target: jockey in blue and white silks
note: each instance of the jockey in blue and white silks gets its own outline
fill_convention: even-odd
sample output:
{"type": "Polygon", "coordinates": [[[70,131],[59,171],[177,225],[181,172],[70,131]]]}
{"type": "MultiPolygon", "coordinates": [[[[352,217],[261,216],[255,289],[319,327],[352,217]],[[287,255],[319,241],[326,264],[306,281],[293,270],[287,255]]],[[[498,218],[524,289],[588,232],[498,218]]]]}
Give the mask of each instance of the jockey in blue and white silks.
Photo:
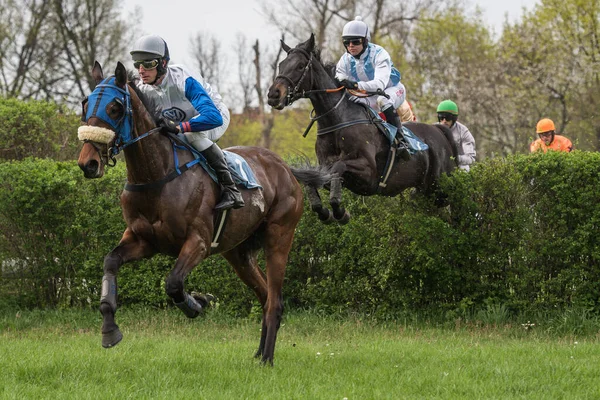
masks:
{"type": "Polygon", "coordinates": [[[387,122],[398,129],[400,141],[398,147],[400,156],[406,160],[410,159],[406,141],[402,134],[402,126],[396,110],[403,104],[406,98],[405,87],[400,81],[401,77],[400,72],[394,67],[389,54],[383,47],[370,42],[370,32],[368,26],[358,15],[355,19],[345,24],[342,34],[342,42],[346,50],[336,65],[336,73],[335,77],[339,84],[347,89],[354,90],[364,90],[369,92],[384,91],[389,97],[378,95],[363,97],[351,96],[350,100],[368,105],[375,110],[380,111],[385,117],[387,122]]]}
{"type": "Polygon", "coordinates": [[[183,133],[194,148],[201,152],[208,164],[214,171],[222,188],[220,201],[215,205],[215,209],[220,210],[243,207],[245,203],[233,180],[223,153],[216,143],[225,132],[230,122],[230,114],[219,93],[208,84],[200,74],[193,74],[182,65],[169,65],[170,57],[167,44],[159,35],[146,35],[136,41],[130,53],[140,76],[138,87],[152,105],[148,105],[153,116],[160,116],[158,123],[163,131],[174,134],[183,133]]]}
{"type": "Polygon", "coordinates": [[[371,92],[380,89],[384,90],[390,97],[388,100],[385,96],[374,96],[363,98],[351,97],[352,101],[366,103],[376,110],[380,110],[387,104],[391,104],[395,110],[404,102],[406,95],[404,86],[401,82],[401,73],[394,67],[389,54],[383,47],[372,43],[368,43],[365,49],[358,58],[347,52],[343,54],[336,66],[336,78],[340,81],[347,79],[357,82],[359,89],[371,92]]]}
{"type": "Polygon", "coordinates": [[[155,110],[161,115],[179,123],[180,132],[184,133],[189,142],[199,151],[203,151],[221,138],[228,127],[230,120],[230,114],[219,93],[206,82],[200,74],[193,74],[182,65],[167,65],[164,77],[160,83],[153,85],[145,84],[140,80],[138,87],[153,103],[155,110]]]}

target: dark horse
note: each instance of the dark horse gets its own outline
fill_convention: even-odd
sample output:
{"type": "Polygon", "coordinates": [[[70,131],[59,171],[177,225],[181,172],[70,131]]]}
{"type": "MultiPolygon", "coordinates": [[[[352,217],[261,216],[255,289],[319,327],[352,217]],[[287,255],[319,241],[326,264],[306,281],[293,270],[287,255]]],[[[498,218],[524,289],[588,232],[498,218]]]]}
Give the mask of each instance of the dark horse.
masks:
{"type": "Polygon", "coordinates": [[[184,280],[193,268],[211,254],[222,254],[245,284],[255,292],[263,309],[261,339],[256,355],[264,363],[273,363],[276,338],[283,311],[282,288],[285,270],[296,227],[304,210],[302,188],[288,166],[277,155],[266,149],[255,147],[235,147],[228,150],[243,157],[252,169],[260,188],[242,190],[246,207],[227,211],[229,215],[218,244],[211,245],[214,231],[218,229],[214,207],[219,198],[220,188],[200,166],[187,169],[188,164],[195,160],[189,150],[174,146],[173,139],[159,133],[154,120],[147,110],[145,99],[128,80],[126,68],[118,62],[114,77],[104,78],[100,64],[96,62],[91,73],[97,85],[84,106],[84,124],[79,129],[79,138],[85,141],[77,163],[87,178],[103,177],[105,166],[115,162],[113,155],[122,149],[127,166],[127,184],[121,196],[122,213],[127,226],[118,245],[105,256],[100,310],[103,317],[102,346],[111,348],[123,338],[115,320],[117,305],[117,274],[121,265],[160,253],[176,257],[176,263],[166,279],[166,292],[190,319],[199,316],[207,299],[197,294],[188,294],[184,288],[184,280]],[[263,248],[266,262],[265,273],[257,263],[257,252],[263,248]],[[96,117],[95,110],[105,110],[104,118],[96,117]]]}
{"type": "MultiPolygon", "coordinates": [[[[281,110],[299,98],[309,98],[314,108],[314,119],[318,125],[316,144],[316,153],[320,165],[327,167],[332,174],[330,185],[330,204],[333,210],[333,217],[341,223],[348,222],[349,216],[341,204],[341,184],[356,194],[394,196],[411,186],[426,194],[438,194],[436,184],[441,175],[453,171],[456,166],[457,150],[450,131],[446,126],[417,123],[403,124],[428,146],[428,150],[419,151],[406,161],[390,156],[391,143],[371,121],[370,113],[365,107],[349,100],[345,91],[335,90],[337,86],[333,76],[334,66],[324,66],[315,47],[314,36],[292,49],[282,41],[282,47],[288,55],[279,65],[279,74],[268,91],[268,102],[273,108],[281,110]]],[[[328,222],[332,220],[329,210],[323,207],[317,189],[311,186],[308,193],[312,209],[318,213],[321,220],[328,222]]]]}

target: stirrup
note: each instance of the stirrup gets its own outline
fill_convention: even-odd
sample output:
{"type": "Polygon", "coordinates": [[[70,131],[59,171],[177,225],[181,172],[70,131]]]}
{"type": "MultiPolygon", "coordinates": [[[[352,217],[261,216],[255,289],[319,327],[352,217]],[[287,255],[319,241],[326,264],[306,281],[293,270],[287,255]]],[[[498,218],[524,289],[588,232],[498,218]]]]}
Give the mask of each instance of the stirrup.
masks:
{"type": "Polygon", "coordinates": [[[398,140],[397,147],[397,155],[405,161],[406,161],[410,160],[411,156],[409,149],[406,143],[402,140],[398,140]]]}

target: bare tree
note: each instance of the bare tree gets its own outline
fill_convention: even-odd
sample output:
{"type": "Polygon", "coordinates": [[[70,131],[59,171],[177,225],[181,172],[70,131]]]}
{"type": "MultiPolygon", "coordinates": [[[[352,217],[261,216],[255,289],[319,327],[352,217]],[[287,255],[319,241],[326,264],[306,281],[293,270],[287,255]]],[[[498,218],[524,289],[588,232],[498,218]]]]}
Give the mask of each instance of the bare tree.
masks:
{"type": "Polygon", "coordinates": [[[31,81],[33,76],[42,72],[40,61],[44,62],[45,53],[54,47],[49,39],[52,28],[48,22],[48,18],[51,11],[51,5],[43,0],[26,1],[24,5],[11,0],[0,3],[0,73],[1,77],[0,88],[2,95],[9,97],[20,97],[25,98],[34,97],[36,90],[31,81]]]}
{"type": "Polygon", "coordinates": [[[252,51],[248,49],[247,39],[244,35],[238,34],[236,38],[237,40],[235,48],[235,53],[237,54],[238,64],[238,83],[236,86],[236,93],[241,92],[242,96],[242,113],[249,115],[253,101],[253,92],[255,89],[254,77],[256,73],[255,68],[256,63],[249,63],[248,60],[252,59],[252,51]]]}
{"type": "Polygon", "coordinates": [[[204,32],[198,32],[195,36],[190,39],[190,43],[192,50],[192,56],[195,62],[197,68],[202,76],[212,85],[216,85],[216,87],[221,87],[222,76],[221,72],[223,71],[226,64],[226,60],[222,55],[222,49],[221,42],[211,35],[204,32]]]}
{"type": "Polygon", "coordinates": [[[114,0],[53,0],[56,27],[59,41],[62,49],[62,55],[51,66],[56,73],[66,77],[60,83],[43,89],[52,96],[61,96],[68,101],[76,101],[88,94],[95,84],[89,72],[95,61],[99,60],[106,64],[111,65],[127,54],[128,45],[132,40],[132,34],[136,22],[125,21],[121,15],[118,7],[119,3],[114,0]]]}
{"type": "Polygon", "coordinates": [[[315,33],[316,44],[322,51],[327,52],[329,47],[327,40],[331,33],[332,29],[338,29],[340,22],[339,16],[343,13],[353,15],[356,8],[357,0],[287,0],[283,1],[272,0],[262,3],[262,10],[268,20],[276,26],[284,33],[299,42],[303,42],[309,37],[311,33],[315,33]]]}

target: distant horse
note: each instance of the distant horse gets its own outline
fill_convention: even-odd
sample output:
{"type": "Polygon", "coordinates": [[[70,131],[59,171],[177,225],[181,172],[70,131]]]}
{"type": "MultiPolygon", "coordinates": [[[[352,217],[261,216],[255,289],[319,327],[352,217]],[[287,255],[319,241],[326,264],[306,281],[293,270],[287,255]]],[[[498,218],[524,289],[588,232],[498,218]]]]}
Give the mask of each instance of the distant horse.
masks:
{"type": "MultiPolygon", "coordinates": [[[[288,55],[279,65],[279,73],[268,92],[268,103],[274,108],[280,110],[301,98],[309,98],[314,108],[314,116],[311,122],[317,122],[316,154],[320,165],[328,167],[333,176],[329,184],[330,194],[330,204],[333,210],[333,218],[341,223],[348,222],[349,215],[341,204],[341,189],[342,185],[357,194],[395,196],[407,188],[413,187],[427,195],[438,194],[437,183],[441,175],[453,171],[456,167],[457,149],[449,129],[442,125],[431,125],[419,123],[403,124],[428,146],[428,150],[417,151],[408,161],[394,158],[391,141],[385,137],[374,122],[372,113],[363,106],[350,100],[345,91],[335,90],[334,66],[324,66],[315,47],[314,34],[309,39],[292,49],[282,41],[282,47],[288,55]]],[[[312,208],[323,222],[333,221],[330,211],[323,206],[316,188],[312,187],[308,192],[312,208]]]]}
{"type": "MultiPolygon", "coordinates": [[[[221,253],[244,283],[255,292],[263,308],[260,344],[255,356],[272,365],[277,334],[283,311],[282,289],[286,265],[295,230],[303,211],[302,188],[288,166],[277,155],[266,149],[257,147],[235,147],[227,150],[243,157],[255,175],[259,188],[242,190],[246,207],[228,211],[228,219],[224,227],[216,225],[217,217],[214,208],[220,193],[219,187],[204,169],[194,165],[195,159],[191,152],[176,142],[176,136],[168,137],[160,133],[146,107],[147,99],[128,81],[126,69],[121,63],[117,64],[114,77],[104,78],[100,64],[96,62],[91,73],[97,85],[84,104],[83,117],[85,124],[79,128],[79,137],[84,143],[77,163],[87,178],[103,177],[105,166],[115,162],[114,155],[122,149],[127,165],[127,184],[121,196],[121,206],[127,226],[118,245],[105,256],[100,310],[103,317],[102,346],[111,347],[120,342],[122,335],[114,319],[117,306],[117,274],[121,265],[160,253],[176,257],[176,263],[166,279],[166,292],[189,318],[198,317],[206,303],[206,297],[184,291],[184,280],[190,271],[209,255],[221,253]],[[262,247],[266,262],[265,272],[257,265],[257,253],[262,247]],[[214,232],[223,229],[218,243],[212,243],[214,232]]],[[[320,179],[317,175],[302,171],[302,179],[320,179]]]]}

